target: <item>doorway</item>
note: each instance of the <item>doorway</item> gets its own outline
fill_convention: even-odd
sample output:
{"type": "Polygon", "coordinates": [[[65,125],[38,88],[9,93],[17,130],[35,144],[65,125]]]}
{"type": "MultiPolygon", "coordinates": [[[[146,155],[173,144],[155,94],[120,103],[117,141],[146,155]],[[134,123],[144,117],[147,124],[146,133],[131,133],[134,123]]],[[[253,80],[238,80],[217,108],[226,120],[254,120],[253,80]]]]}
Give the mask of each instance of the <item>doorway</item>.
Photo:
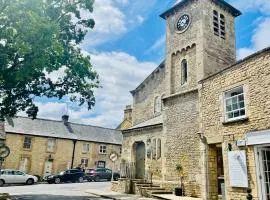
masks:
{"type": "Polygon", "coordinates": [[[48,160],[45,162],[44,169],[44,177],[52,174],[52,166],[53,162],[48,160]]]}
{"type": "Polygon", "coordinates": [[[208,167],[209,187],[209,194],[212,198],[217,200],[218,199],[225,195],[224,192],[224,167],[223,160],[222,145],[220,144],[212,144],[214,145],[209,145],[208,158],[208,167]]]}
{"type": "Polygon", "coordinates": [[[259,168],[258,180],[260,181],[260,199],[266,200],[270,200],[270,146],[265,146],[261,147],[258,147],[257,155],[258,161],[257,161],[259,168]]]}
{"type": "Polygon", "coordinates": [[[141,142],[137,142],[135,143],[136,159],[135,157],[136,163],[136,178],[139,179],[144,179],[145,177],[145,152],[146,154],[145,147],[145,143],[141,142]]]}

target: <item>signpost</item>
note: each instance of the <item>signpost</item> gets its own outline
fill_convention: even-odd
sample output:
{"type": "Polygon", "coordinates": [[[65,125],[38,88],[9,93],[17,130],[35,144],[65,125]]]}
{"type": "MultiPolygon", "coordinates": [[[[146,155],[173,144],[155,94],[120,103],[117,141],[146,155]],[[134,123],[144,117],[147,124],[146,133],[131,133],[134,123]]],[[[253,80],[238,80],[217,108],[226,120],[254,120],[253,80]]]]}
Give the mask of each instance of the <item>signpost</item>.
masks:
{"type": "Polygon", "coordinates": [[[114,180],[113,173],[114,175],[113,171],[115,167],[115,163],[118,159],[118,154],[114,152],[112,152],[109,157],[109,158],[113,163],[112,172],[112,176],[111,180],[112,182],[114,180]]]}
{"type": "Polygon", "coordinates": [[[10,152],[10,149],[6,146],[3,144],[0,146],[0,175],[1,173],[2,165],[4,161],[5,158],[9,156],[10,152]]]}

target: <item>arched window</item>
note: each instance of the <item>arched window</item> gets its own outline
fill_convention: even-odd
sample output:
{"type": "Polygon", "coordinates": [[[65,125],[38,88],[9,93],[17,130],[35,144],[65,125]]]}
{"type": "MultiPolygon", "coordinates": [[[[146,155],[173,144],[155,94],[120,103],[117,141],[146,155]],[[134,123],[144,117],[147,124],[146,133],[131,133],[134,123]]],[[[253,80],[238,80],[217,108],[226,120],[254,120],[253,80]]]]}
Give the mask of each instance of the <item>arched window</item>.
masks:
{"type": "Polygon", "coordinates": [[[218,13],[215,9],[213,12],[213,25],[214,29],[213,27],[214,31],[214,34],[218,36],[219,36],[219,24],[218,13]]]}
{"type": "Polygon", "coordinates": [[[162,97],[159,96],[155,97],[154,104],[154,113],[157,113],[161,112],[161,98],[162,97]]]}
{"type": "Polygon", "coordinates": [[[213,12],[213,26],[214,34],[221,37],[221,38],[225,39],[226,34],[225,25],[225,16],[223,14],[219,14],[215,9],[213,12]]]}
{"type": "Polygon", "coordinates": [[[187,69],[187,61],[188,60],[184,59],[181,64],[181,83],[183,86],[186,82],[187,83],[188,74],[187,69]]]}

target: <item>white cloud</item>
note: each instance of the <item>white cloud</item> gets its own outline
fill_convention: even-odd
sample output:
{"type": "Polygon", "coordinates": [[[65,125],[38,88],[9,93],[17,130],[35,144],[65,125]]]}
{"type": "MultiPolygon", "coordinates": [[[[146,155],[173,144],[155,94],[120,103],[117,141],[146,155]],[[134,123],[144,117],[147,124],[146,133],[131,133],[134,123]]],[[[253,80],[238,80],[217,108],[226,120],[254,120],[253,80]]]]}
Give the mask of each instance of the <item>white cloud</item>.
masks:
{"type": "Polygon", "coordinates": [[[96,0],[94,6],[94,10],[93,14],[82,13],[83,17],[91,17],[95,20],[96,24],[93,30],[88,33],[82,45],[83,49],[89,49],[105,43],[109,41],[115,40],[134,28],[138,26],[144,22],[152,7],[156,4],[157,0],[153,0],[149,1],[141,0],[132,1],[126,0],[96,0]]]}
{"type": "Polygon", "coordinates": [[[266,47],[270,46],[270,42],[269,38],[270,34],[270,17],[263,19],[254,32],[254,33],[251,40],[252,44],[250,47],[246,47],[238,49],[237,55],[238,53],[238,59],[241,59],[254,53],[266,47]]]}
{"type": "Polygon", "coordinates": [[[270,12],[270,4],[269,0],[231,0],[230,3],[237,8],[244,12],[249,12],[258,11],[258,10],[266,14],[268,13],[269,16],[270,12]]]}
{"type": "Polygon", "coordinates": [[[145,53],[146,54],[152,53],[154,52],[158,52],[156,51],[160,52],[163,51],[165,44],[165,42],[166,38],[164,34],[163,36],[162,36],[156,41],[155,42],[145,53]]]}
{"type": "MultiPolygon", "coordinates": [[[[70,121],[75,122],[108,127],[115,128],[120,123],[123,118],[123,111],[126,105],[132,103],[132,97],[129,91],[135,89],[141,81],[143,81],[148,74],[157,66],[155,63],[138,61],[135,57],[123,52],[96,52],[91,55],[92,64],[95,66],[95,70],[99,73],[102,88],[96,90],[95,94],[96,98],[96,104],[94,108],[89,111],[84,107],[79,108],[73,104],[69,103],[68,102],[69,108],[70,121]]],[[[47,103],[38,102],[39,110],[38,117],[43,118],[57,119],[59,120],[66,111],[66,103],[51,102],[47,103]]]]}

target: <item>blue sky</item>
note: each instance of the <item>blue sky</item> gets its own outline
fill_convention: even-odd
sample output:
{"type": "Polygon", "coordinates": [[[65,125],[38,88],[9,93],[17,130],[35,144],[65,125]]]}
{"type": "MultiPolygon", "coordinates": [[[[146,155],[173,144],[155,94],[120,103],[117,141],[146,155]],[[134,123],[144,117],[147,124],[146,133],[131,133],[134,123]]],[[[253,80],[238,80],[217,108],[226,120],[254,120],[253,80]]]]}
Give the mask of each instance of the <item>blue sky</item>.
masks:
{"type": "MultiPolygon", "coordinates": [[[[90,54],[94,66],[100,77],[103,88],[97,90],[95,94],[97,101],[95,108],[89,111],[85,108],[70,104],[67,97],[60,102],[55,99],[37,99],[40,110],[39,117],[45,118],[58,119],[64,114],[68,112],[70,116],[70,120],[74,122],[114,128],[121,122],[125,105],[132,103],[132,98],[129,91],[133,89],[164,59],[165,41],[165,21],[158,16],[174,4],[176,0],[163,1],[159,0],[96,0],[94,11],[90,16],[94,18],[96,22],[96,28],[88,34],[82,46],[86,54],[90,54]]],[[[237,58],[241,59],[265,47],[270,46],[270,5],[269,0],[231,0],[231,3],[244,14],[236,19],[236,32],[237,58]]],[[[51,75],[56,77],[60,76],[63,71],[58,71],[51,75]]]]}

